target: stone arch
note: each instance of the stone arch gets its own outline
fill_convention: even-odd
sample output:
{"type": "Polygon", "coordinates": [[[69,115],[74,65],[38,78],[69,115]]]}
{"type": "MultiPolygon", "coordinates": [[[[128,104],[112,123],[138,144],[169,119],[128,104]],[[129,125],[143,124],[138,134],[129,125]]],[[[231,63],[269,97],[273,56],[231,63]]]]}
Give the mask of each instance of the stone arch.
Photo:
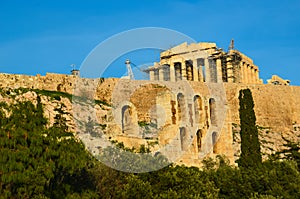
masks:
{"type": "Polygon", "coordinates": [[[216,153],[216,148],[217,136],[217,132],[213,132],[212,135],[212,139],[213,153],[216,153]]]}
{"type": "Polygon", "coordinates": [[[180,92],[177,96],[177,100],[178,112],[178,121],[185,121],[186,118],[185,117],[186,110],[185,99],[184,95],[181,93],[180,92]]]}
{"type": "Polygon", "coordinates": [[[210,98],[209,101],[210,117],[212,127],[213,126],[217,126],[216,110],[216,103],[214,98],[210,98]]]}
{"type": "Polygon", "coordinates": [[[162,155],[162,153],[158,151],[159,152],[155,152],[154,157],[157,157],[162,155]]]}
{"type": "Polygon", "coordinates": [[[197,149],[199,153],[201,150],[202,142],[203,130],[199,129],[196,134],[197,140],[197,149]]]}
{"type": "Polygon", "coordinates": [[[181,149],[183,151],[187,151],[188,147],[188,136],[187,131],[185,127],[180,127],[179,129],[180,133],[180,137],[181,149]]]}
{"type": "Polygon", "coordinates": [[[176,62],[174,65],[175,71],[175,80],[178,81],[182,80],[182,66],[180,62],[176,62]]]}
{"type": "Polygon", "coordinates": [[[136,128],[135,122],[136,118],[136,114],[134,110],[131,106],[127,105],[124,105],[121,110],[122,118],[121,117],[122,129],[122,133],[131,134],[134,132],[134,128],[136,128]]]}
{"type": "Polygon", "coordinates": [[[57,87],[57,91],[61,92],[63,87],[62,83],[61,85],[60,83],[57,87]]]}
{"type": "Polygon", "coordinates": [[[199,95],[195,95],[194,98],[193,103],[194,101],[194,106],[195,122],[196,124],[200,124],[201,122],[202,110],[203,112],[202,104],[202,100],[200,96],[199,95]]]}

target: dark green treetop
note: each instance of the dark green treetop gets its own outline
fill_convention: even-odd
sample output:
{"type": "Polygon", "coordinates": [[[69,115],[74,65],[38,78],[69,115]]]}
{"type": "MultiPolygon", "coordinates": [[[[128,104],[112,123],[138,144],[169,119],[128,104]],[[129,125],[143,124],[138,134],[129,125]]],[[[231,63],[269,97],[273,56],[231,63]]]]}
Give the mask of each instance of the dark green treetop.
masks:
{"type": "Polygon", "coordinates": [[[250,90],[251,89],[242,89],[244,90],[240,90],[239,97],[239,103],[240,107],[239,111],[240,117],[241,132],[240,130],[241,140],[241,153],[240,158],[238,161],[238,163],[240,167],[251,168],[255,167],[261,164],[262,162],[262,158],[260,150],[260,145],[258,135],[258,130],[256,124],[256,118],[254,110],[254,104],[252,94],[250,90]]]}

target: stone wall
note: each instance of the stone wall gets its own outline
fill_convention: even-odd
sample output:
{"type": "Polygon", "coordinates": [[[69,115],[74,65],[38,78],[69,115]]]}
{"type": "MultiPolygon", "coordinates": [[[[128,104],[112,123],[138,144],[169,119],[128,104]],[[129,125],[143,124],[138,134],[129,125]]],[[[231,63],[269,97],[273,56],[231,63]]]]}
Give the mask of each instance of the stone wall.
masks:
{"type": "MultiPolygon", "coordinates": [[[[239,104],[238,97],[240,89],[251,88],[255,105],[254,109],[256,114],[262,145],[262,151],[266,156],[282,148],[283,141],[282,136],[295,141],[300,141],[300,87],[275,85],[226,83],[222,84],[206,84],[202,82],[184,81],[172,82],[140,81],[117,79],[81,79],[73,75],[50,74],[43,76],[33,76],[0,74],[0,88],[17,88],[21,87],[66,92],[72,94],[76,84],[79,88],[78,95],[93,95],[96,99],[106,102],[112,106],[98,104],[93,107],[84,106],[80,111],[74,109],[71,102],[64,101],[69,112],[79,114],[87,123],[87,117],[90,109],[95,109],[96,120],[103,126],[102,132],[112,139],[118,139],[128,146],[135,146],[151,142],[156,144],[153,149],[154,151],[160,149],[173,160],[179,164],[199,166],[202,159],[208,156],[214,157],[219,154],[225,154],[233,164],[240,152],[239,123],[239,104]],[[126,131],[123,124],[126,119],[128,127],[132,127],[132,131],[126,131]],[[123,109],[125,107],[130,109],[123,109]]],[[[47,104],[48,117],[52,118],[55,114],[51,112],[52,108],[47,104]]],[[[84,127],[74,128],[75,123],[70,121],[71,129],[83,131],[84,127]]],[[[99,147],[95,141],[95,148],[99,147]]]]}
{"type": "MultiPolygon", "coordinates": [[[[13,88],[20,88],[20,87],[24,88],[45,90],[54,91],[65,92],[70,94],[74,94],[74,89],[78,92],[81,87],[83,91],[91,91],[93,96],[98,100],[103,100],[110,101],[111,99],[110,93],[112,93],[113,88],[115,84],[118,80],[113,78],[103,80],[103,78],[96,79],[78,78],[78,76],[61,74],[52,73],[48,73],[44,76],[39,75],[33,76],[14,74],[8,74],[0,73],[0,88],[6,88],[4,87],[13,88]]],[[[75,93],[77,94],[84,95],[84,93],[75,93]]]]}
{"type": "Polygon", "coordinates": [[[20,75],[8,74],[0,74],[0,86],[3,87],[17,88],[21,87],[33,89],[40,89],[56,91],[60,91],[70,93],[72,93],[76,76],[70,75],[57,74],[51,73],[47,73],[46,76],[37,75],[35,76],[20,75]]]}

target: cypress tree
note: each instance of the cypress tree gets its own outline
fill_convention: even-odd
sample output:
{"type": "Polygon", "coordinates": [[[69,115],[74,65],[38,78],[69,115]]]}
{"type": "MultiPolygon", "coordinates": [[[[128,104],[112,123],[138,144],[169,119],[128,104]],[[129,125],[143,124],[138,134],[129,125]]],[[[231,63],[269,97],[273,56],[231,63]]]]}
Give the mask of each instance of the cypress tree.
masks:
{"type": "Polygon", "coordinates": [[[248,168],[252,167],[256,167],[262,163],[262,158],[260,150],[260,145],[258,135],[258,130],[256,124],[256,118],[254,110],[254,104],[252,94],[250,90],[251,89],[244,89],[239,91],[239,103],[240,107],[239,111],[241,128],[240,132],[241,138],[241,153],[240,158],[238,161],[239,166],[242,167],[248,168]]]}

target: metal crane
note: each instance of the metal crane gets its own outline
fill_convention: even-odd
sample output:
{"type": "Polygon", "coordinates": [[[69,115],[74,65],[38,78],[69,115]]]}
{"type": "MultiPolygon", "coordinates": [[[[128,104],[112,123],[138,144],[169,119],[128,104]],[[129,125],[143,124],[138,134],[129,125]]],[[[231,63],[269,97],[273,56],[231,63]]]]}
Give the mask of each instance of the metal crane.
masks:
{"type": "Polygon", "coordinates": [[[131,63],[129,59],[128,58],[125,62],[127,70],[127,76],[128,74],[127,78],[133,80],[134,80],[134,75],[131,67],[131,63]]]}

